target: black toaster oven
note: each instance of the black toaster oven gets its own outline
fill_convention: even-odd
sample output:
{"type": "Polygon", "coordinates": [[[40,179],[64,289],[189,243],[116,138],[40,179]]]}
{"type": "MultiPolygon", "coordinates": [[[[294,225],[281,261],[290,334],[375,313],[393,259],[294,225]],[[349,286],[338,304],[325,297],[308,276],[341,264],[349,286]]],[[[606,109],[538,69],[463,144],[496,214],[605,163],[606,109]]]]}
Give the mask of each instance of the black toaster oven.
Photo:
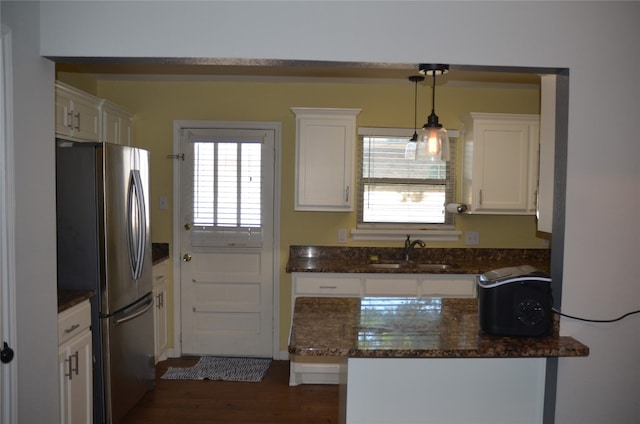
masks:
{"type": "Polygon", "coordinates": [[[548,275],[529,265],[518,266],[498,269],[477,276],[478,294],[478,312],[480,328],[486,333],[501,336],[518,336],[541,337],[549,334],[552,326],[552,308],[551,279],[548,275]]]}

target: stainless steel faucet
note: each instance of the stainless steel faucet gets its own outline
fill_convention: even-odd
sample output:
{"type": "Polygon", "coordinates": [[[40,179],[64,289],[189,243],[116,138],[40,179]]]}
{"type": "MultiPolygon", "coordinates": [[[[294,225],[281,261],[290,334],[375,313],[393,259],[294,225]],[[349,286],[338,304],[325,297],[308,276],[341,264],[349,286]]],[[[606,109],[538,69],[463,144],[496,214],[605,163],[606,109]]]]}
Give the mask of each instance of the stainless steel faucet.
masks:
{"type": "Polygon", "coordinates": [[[423,248],[425,247],[425,243],[421,240],[414,240],[413,243],[410,239],[410,235],[407,235],[407,237],[405,241],[404,249],[403,253],[405,261],[409,261],[411,253],[415,247],[415,245],[418,245],[423,248]]]}

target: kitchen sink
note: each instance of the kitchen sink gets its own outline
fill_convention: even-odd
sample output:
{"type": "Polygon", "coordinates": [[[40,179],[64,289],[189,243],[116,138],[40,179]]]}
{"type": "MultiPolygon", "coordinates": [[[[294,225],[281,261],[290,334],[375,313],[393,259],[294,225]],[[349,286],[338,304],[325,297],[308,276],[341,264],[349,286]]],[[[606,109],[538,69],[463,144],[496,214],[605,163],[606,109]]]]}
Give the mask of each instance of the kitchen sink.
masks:
{"type": "Polygon", "coordinates": [[[394,263],[370,263],[369,266],[373,268],[384,269],[398,269],[402,267],[406,267],[410,264],[394,263]]]}
{"type": "Polygon", "coordinates": [[[400,261],[402,262],[373,262],[368,264],[369,267],[377,269],[391,269],[410,268],[414,268],[426,270],[445,270],[457,267],[455,265],[444,263],[426,263],[406,262],[400,261]]]}
{"type": "Polygon", "coordinates": [[[442,270],[446,270],[451,268],[455,268],[455,265],[440,263],[422,263],[417,265],[418,268],[425,269],[442,270]]]}

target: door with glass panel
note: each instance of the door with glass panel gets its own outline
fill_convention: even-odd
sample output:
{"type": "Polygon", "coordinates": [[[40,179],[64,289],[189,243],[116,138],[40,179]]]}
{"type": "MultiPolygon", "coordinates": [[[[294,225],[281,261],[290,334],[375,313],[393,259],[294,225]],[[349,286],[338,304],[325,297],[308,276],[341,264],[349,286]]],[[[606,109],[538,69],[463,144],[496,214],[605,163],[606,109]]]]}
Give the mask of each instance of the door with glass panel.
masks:
{"type": "Polygon", "coordinates": [[[274,131],[249,129],[182,129],[181,141],[184,160],[181,164],[180,188],[181,206],[181,323],[182,353],[200,355],[271,356],[273,351],[273,281],[274,131]]]}

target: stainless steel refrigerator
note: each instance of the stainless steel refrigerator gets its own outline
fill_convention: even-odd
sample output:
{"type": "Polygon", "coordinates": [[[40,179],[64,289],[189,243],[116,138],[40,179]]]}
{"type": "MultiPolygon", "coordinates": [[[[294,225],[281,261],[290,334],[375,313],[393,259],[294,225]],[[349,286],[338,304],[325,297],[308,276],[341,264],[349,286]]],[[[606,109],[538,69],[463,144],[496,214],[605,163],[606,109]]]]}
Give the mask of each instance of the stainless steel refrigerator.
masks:
{"type": "Polygon", "coordinates": [[[94,389],[94,423],[117,423],[154,385],[154,339],[149,197],[149,153],[141,149],[107,143],[81,143],[56,139],[57,248],[58,284],[59,289],[90,289],[96,291],[92,301],[92,318],[94,389]]]}

